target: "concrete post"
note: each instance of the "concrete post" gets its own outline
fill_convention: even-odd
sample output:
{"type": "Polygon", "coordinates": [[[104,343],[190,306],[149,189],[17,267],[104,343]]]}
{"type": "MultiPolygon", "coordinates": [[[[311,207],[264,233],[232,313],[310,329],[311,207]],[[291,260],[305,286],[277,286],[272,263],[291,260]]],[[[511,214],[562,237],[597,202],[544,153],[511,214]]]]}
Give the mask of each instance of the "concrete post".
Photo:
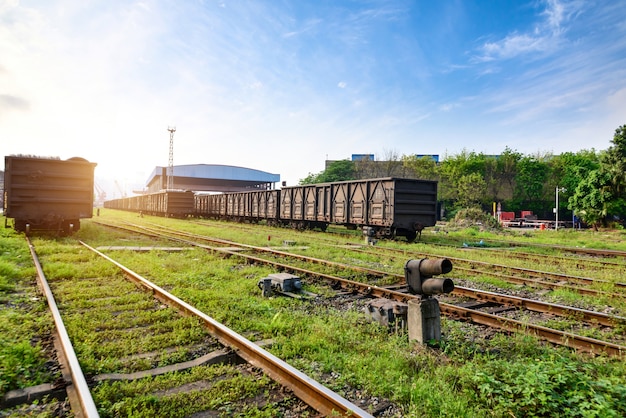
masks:
{"type": "Polygon", "coordinates": [[[408,316],[407,316],[409,340],[416,340],[422,345],[432,340],[441,341],[441,315],[439,305],[437,299],[431,298],[424,299],[412,299],[408,301],[408,316]]]}

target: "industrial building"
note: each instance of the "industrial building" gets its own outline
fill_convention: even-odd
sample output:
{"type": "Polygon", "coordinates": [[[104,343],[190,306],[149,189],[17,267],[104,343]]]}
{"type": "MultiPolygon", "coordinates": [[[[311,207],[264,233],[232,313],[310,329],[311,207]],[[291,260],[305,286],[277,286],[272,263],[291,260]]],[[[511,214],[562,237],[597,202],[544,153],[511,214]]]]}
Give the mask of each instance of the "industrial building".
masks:
{"type": "MultiPolygon", "coordinates": [[[[233,192],[255,190],[267,190],[275,188],[275,183],[280,182],[280,175],[243,167],[224,165],[199,164],[181,165],[172,167],[173,181],[172,189],[213,192],[233,192]]],[[[146,192],[151,193],[167,189],[168,167],[157,166],[153,171],[147,181],[146,192]]]]}

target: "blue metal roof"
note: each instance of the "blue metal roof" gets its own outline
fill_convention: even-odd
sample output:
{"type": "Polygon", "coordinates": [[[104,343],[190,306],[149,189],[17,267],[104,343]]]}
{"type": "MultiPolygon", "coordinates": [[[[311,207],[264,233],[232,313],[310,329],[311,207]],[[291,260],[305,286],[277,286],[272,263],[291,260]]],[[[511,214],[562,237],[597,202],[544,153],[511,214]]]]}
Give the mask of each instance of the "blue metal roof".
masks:
{"type": "MultiPolygon", "coordinates": [[[[200,191],[234,191],[261,187],[269,185],[280,181],[280,175],[243,167],[224,165],[195,164],[173,166],[174,188],[179,188],[200,191]]],[[[166,180],[162,178],[167,171],[166,167],[157,166],[151,174],[147,182],[148,188],[153,191],[161,189],[166,180]]]]}

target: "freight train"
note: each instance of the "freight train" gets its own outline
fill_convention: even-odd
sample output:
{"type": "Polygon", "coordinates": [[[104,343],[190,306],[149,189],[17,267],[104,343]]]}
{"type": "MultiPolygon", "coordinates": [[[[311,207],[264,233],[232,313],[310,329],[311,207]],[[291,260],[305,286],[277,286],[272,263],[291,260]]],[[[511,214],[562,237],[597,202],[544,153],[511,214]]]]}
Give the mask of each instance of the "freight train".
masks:
{"type": "Polygon", "coordinates": [[[41,230],[54,231],[61,234],[68,234],[80,228],[80,219],[92,217],[93,209],[94,172],[96,164],[82,158],[76,157],[65,160],[49,158],[17,156],[5,156],[4,191],[4,202],[5,228],[9,218],[13,218],[15,231],[28,233],[33,230],[41,230]]]}
{"type": "Polygon", "coordinates": [[[414,241],[424,227],[435,226],[437,210],[437,181],[396,178],[379,178],[284,187],[280,189],[248,191],[216,194],[205,194],[172,190],[106,201],[103,207],[171,217],[199,217],[247,222],[266,222],[270,225],[288,226],[299,229],[325,229],[330,225],[342,225],[350,229],[367,228],[368,235],[385,238],[405,237],[409,241],[414,241]]]}

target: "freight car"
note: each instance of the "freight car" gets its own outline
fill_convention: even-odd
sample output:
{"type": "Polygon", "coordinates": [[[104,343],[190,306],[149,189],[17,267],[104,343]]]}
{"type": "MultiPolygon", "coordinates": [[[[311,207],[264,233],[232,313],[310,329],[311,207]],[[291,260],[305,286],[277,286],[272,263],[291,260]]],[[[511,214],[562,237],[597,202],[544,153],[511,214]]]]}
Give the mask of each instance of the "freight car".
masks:
{"type": "Polygon", "coordinates": [[[197,194],[195,198],[195,216],[217,219],[231,220],[241,222],[256,222],[265,221],[270,225],[277,225],[281,224],[279,216],[280,190],[263,190],[259,191],[240,192],[216,194],[197,194]]]}
{"type": "Polygon", "coordinates": [[[5,156],[4,199],[5,228],[8,218],[13,218],[15,230],[28,233],[33,230],[46,230],[66,234],[76,231],[80,228],[80,219],[92,217],[93,209],[94,172],[96,164],[78,157],[65,160],[35,157],[5,156]]]}
{"type": "Polygon", "coordinates": [[[435,226],[436,219],[437,182],[413,179],[391,178],[380,178],[286,187],[281,190],[280,215],[281,221],[297,227],[318,227],[324,231],[329,224],[343,225],[351,229],[367,227],[370,234],[377,237],[392,238],[403,235],[409,241],[413,241],[424,227],[435,226]]]}
{"type": "Polygon", "coordinates": [[[329,224],[343,225],[351,229],[365,227],[371,236],[390,238],[401,236],[412,242],[424,227],[435,226],[436,219],[437,182],[421,180],[394,178],[382,178],[286,187],[280,190],[264,190],[216,194],[192,194],[186,191],[164,191],[151,194],[106,201],[105,208],[126,210],[155,215],[184,217],[191,216],[247,222],[265,221],[270,225],[288,226],[299,229],[327,229],[329,224]],[[171,207],[175,201],[176,209],[171,207]]]}
{"type": "Polygon", "coordinates": [[[180,218],[184,218],[194,215],[194,192],[188,191],[168,190],[147,194],[124,198],[109,200],[104,202],[104,207],[114,209],[136,212],[142,214],[171,217],[180,218]]]}
{"type": "Polygon", "coordinates": [[[382,178],[285,187],[280,190],[272,190],[206,195],[196,195],[196,216],[240,221],[257,222],[264,219],[269,225],[283,225],[301,229],[309,229],[318,228],[325,231],[329,224],[343,225],[351,229],[366,227],[373,236],[391,238],[402,235],[409,241],[413,241],[424,227],[435,226],[436,219],[437,182],[411,179],[391,178],[382,178]]]}

